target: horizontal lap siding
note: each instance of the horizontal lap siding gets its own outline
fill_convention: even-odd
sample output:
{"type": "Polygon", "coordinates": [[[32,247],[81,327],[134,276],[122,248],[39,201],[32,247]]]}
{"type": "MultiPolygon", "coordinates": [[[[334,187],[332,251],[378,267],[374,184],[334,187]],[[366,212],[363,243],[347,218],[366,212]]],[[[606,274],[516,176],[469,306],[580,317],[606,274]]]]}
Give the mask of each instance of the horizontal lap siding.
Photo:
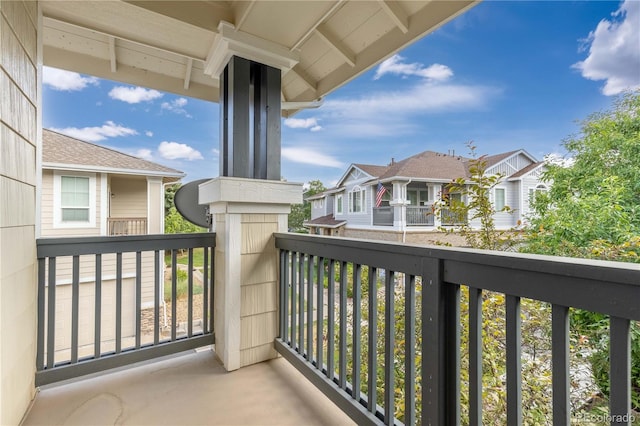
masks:
{"type": "MultiPolygon", "coordinates": [[[[96,217],[96,226],[84,228],[55,228],[54,225],[54,174],[52,170],[43,170],[42,177],[41,202],[41,222],[42,236],[47,237],[86,236],[100,236],[100,226],[101,220],[107,220],[100,217],[101,206],[100,202],[101,198],[101,174],[96,174],[95,184],[96,198],[96,207],[95,211],[96,217]]],[[[73,176],[73,171],[68,173],[73,176]]]]}
{"type": "Polygon", "coordinates": [[[146,178],[126,178],[113,176],[110,181],[110,190],[111,194],[110,205],[110,216],[115,218],[120,217],[147,217],[147,183],[146,178]]]}

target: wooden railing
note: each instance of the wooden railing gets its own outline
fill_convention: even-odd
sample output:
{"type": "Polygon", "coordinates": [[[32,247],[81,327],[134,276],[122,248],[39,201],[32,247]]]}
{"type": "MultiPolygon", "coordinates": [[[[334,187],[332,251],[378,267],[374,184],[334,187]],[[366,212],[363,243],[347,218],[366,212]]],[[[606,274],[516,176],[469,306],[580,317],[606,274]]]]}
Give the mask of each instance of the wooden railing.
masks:
{"type": "Polygon", "coordinates": [[[116,218],[110,217],[107,219],[108,229],[108,235],[112,236],[123,235],[147,235],[147,217],[138,217],[116,218]]]}
{"type": "Polygon", "coordinates": [[[529,407],[523,400],[523,386],[530,378],[522,376],[522,366],[529,355],[521,332],[530,319],[521,310],[521,301],[546,304],[550,364],[539,368],[539,374],[551,377],[547,392],[552,406],[546,424],[572,425],[570,397],[570,350],[569,311],[574,308],[607,315],[610,341],[609,407],[608,416],[613,424],[630,424],[632,387],[630,324],[640,320],[640,266],[631,264],[452,248],[422,246],[281,233],[275,234],[276,246],[280,251],[280,334],[275,348],[358,424],[461,425],[461,369],[467,364],[465,403],[467,414],[464,424],[483,425],[483,401],[497,401],[496,389],[483,387],[483,359],[487,356],[483,342],[483,316],[496,315],[483,309],[483,300],[490,294],[500,295],[505,300],[502,327],[505,366],[504,385],[506,390],[505,425],[521,425],[529,407]],[[461,310],[468,312],[468,327],[461,333],[461,310]],[[397,416],[399,406],[403,416],[397,416]]]}

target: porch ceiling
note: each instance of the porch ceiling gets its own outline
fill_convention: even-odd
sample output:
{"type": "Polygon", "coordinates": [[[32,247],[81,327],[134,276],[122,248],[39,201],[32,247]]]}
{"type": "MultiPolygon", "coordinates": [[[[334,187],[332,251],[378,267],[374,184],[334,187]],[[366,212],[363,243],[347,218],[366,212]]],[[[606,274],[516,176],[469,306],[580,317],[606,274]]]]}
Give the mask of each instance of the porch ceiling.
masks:
{"type": "Polygon", "coordinates": [[[283,69],[282,92],[284,115],[289,115],[301,107],[296,102],[314,102],[476,4],[480,0],[432,1],[427,0],[375,1],[349,0],[326,1],[71,1],[44,0],[42,4],[44,29],[44,64],[122,82],[217,102],[219,93],[218,70],[230,54],[236,54],[283,69]],[[233,26],[219,25],[226,21],[233,26]]]}

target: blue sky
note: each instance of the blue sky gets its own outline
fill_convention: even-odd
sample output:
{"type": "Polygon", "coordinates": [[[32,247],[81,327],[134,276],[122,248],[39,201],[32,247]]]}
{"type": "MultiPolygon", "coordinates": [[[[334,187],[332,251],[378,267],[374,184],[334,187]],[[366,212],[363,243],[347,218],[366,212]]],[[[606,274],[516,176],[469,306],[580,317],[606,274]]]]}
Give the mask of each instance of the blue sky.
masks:
{"type": "MultiPolygon", "coordinates": [[[[291,119],[282,120],[282,176],[289,181],[302,182],[319,179],[328,187],[336,183],[350,163],[388,164],[392,157],[398,160],[426,150],[467,154],[467,141],[474,141],[479,153],[493,154],[523,148],[539,159],[550,153],[563,154],[561,140],[578,131],[578,122],[594,112],[609,108],[617,95],[627,90],[640,89],[640,0],[620,1],[486,1],[326,97],[322,107],[301,112],[291,119]]],[[[45,127],[148,159],[187,172],[185,181],[218,176],[219,112],[216,104],[53,69],[45,69],[43,123],[45,127]]]]}

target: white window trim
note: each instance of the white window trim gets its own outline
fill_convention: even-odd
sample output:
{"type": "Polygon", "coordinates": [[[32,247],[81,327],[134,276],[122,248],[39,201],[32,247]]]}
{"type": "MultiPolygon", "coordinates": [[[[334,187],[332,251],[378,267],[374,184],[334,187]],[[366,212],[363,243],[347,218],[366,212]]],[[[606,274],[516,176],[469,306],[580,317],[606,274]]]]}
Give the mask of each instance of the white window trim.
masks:
{"type": "Polygon", "coordinates": [[[53,228],[60,229],[87,228],[96,228],[96,173],[73,172],[69,172],[54,170],[53,183],[53,228]],[[74,222],[67,221],[63,222],[61,212],[61,176],[70,177],[80,177],[89,178],[89,222],[80,221],[74,222]]]}
{"type": "Polygon", "coordinates": [[[366,188],[362,188],[359,186],[355,186],[349,191],[348,202],[348,210],[349,214],[361,215],[366,214],[367,210],[366,201],[366,188]],[[360,199],[360,203],[362,207],[362,211],[355,211],[352,201],[352,194],[356,193],[358,191],[360,199]]]}
{"type": "Polygon", "coordinates": [[[495,187],[493,193],[493,200],[494,208],[497,210],[502,210],[506,205],[507,207],[507,193],[506,188],[500,187],[495,187]],[[497,191],[502,191],[504,195],[503,198],[503,206],[499,208],[497,204],[497,197],[496,195],[497,191]]]}
{"type": "Polygon", "coordinates": [[[339,194],[336,196],[336,200],[335,207],[336,211],[335,214],[343,214],[344,212],[344,201],[343,194],[339,194]],[[339,206],[340,208],[337,207],[339,206]]]}

